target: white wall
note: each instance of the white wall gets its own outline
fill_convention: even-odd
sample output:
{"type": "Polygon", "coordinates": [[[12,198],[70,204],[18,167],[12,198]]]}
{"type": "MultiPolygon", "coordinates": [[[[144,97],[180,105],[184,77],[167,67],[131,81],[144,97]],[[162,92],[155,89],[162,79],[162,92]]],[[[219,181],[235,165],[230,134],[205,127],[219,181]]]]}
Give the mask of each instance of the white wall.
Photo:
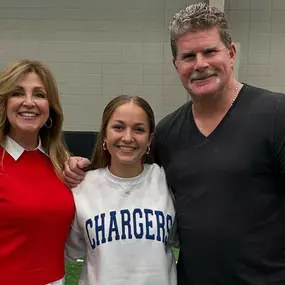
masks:
{"type": "MultiPolygon", "coordinates": [[[[173,67],[167,28],[169,20],[174,14],[187,5],[200,2],[197,0],[50,0],[0,0],[0,68],[9,61],[21,58],[37,59],[46,62],[54,73],[59,84],[65,116],[64,130],[98,130],[103,109],[108,101],[113,97],[120,94],[140,95],[147,99],[155,110],[156,118],[158,120],[188,100],[187,95],[181,85],[173,67]]],[[[285,0],[225,0],[225,10],[232,28],[234,41],[241,43],[241,57],[239,69],[239,80],[270,89],[285,92],[285,76],[283,71],[285,64],[285,0]]]]}
{"type": "Polygon", "coordinates": [[[254,85],[275,91],[285,92],[285,75],[284,71],[285,61],[285,0],[225,0],[225,11],[228,17],[233,35],[233,40],[241,43],[241,54],[239,70],[239,80],[254,85]]]}
{"type": "Polygon", "coordinates": [[[61,100],[64,108],[65,118],[64,126],[65,130],[98,130],[103,109],[109,100],[115,96],[121,94],[140,95],[149,101],[154,110],[158,120],[187,101],[187,95],[180,83],[172,64],[167,28],[170,18],[177,12],[188,4],[199,2],[190,0],[49,0],[0,0],[0,67],[12,60],[21,58],[38,59],[48,64],[57,79],[61,94],[61,100]]]}

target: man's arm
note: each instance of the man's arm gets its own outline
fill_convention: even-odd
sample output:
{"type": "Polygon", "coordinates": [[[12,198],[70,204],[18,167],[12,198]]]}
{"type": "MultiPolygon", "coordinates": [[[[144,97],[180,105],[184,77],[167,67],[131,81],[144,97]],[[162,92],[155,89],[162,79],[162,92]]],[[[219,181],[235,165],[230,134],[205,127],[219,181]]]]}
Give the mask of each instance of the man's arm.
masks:
{"type": "Polygon", "coordinates": [[[283,178],[284,180],[285,178],[285,122],[284,124],[285,116],[285,94],[280,101],[275,117],[274,126],[274,133],[273,137],[274,143],[274,151],[275,157],[279,171],[283,178]]]}

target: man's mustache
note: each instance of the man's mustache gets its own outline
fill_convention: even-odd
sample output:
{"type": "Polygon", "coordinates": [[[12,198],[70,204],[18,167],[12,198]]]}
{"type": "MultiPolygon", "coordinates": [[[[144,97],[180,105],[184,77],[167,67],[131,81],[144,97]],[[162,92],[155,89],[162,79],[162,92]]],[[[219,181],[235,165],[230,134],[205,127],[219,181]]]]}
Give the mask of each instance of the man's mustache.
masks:
{"type": "Polygon", "coordinates": [[[190,81],[194,80],[198,80],[205,79],[211,76],[216,75],[216,72],[211,70],[205,70],[207,71],[200,72],[196,72],[191,75],[190,80],[190,81]]]}

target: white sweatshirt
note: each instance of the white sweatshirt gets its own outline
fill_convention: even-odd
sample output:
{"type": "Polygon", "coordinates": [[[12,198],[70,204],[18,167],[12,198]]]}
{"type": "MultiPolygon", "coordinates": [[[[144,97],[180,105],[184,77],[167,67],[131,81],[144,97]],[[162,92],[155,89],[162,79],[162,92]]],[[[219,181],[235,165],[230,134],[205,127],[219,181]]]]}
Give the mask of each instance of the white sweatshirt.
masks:
{"type": "Polygon", "coordinates": [[[106,167],[88,172],[84,181],[73,190],[76,207],[76,214],[66,246],[66,258],[73,260],[80,258],[85,259],[79,283],[81,285],[177,285],[175,260],[167,240],[175,218],[175,212],[172,197],[167,185],[164,170],[155,164],[149,165],[145,163],[143,172],[138,177],[126,179],[113,176],[106,167]]]}

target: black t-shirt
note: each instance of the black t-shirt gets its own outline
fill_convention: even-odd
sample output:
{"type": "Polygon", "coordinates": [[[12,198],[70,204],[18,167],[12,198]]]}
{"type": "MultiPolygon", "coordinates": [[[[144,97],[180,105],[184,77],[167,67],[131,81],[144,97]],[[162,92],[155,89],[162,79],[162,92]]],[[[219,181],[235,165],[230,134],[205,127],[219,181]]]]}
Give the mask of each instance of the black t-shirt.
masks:
{"type": "Polygon", "coordinates": [[[285,284],[285,144],[285,102],[284,95],[271,92],[244,84],[234,104],[214,131],[207,138],[200,132],[193,119],[191,102],[187,103],[158,123],[155,144],[155,158],[165,169],[168,182],[175,195],[178,221],[178,231],[181,249],[178,265],[178,285],[221,285],[249,284],[254,285],[285,284]]]}

